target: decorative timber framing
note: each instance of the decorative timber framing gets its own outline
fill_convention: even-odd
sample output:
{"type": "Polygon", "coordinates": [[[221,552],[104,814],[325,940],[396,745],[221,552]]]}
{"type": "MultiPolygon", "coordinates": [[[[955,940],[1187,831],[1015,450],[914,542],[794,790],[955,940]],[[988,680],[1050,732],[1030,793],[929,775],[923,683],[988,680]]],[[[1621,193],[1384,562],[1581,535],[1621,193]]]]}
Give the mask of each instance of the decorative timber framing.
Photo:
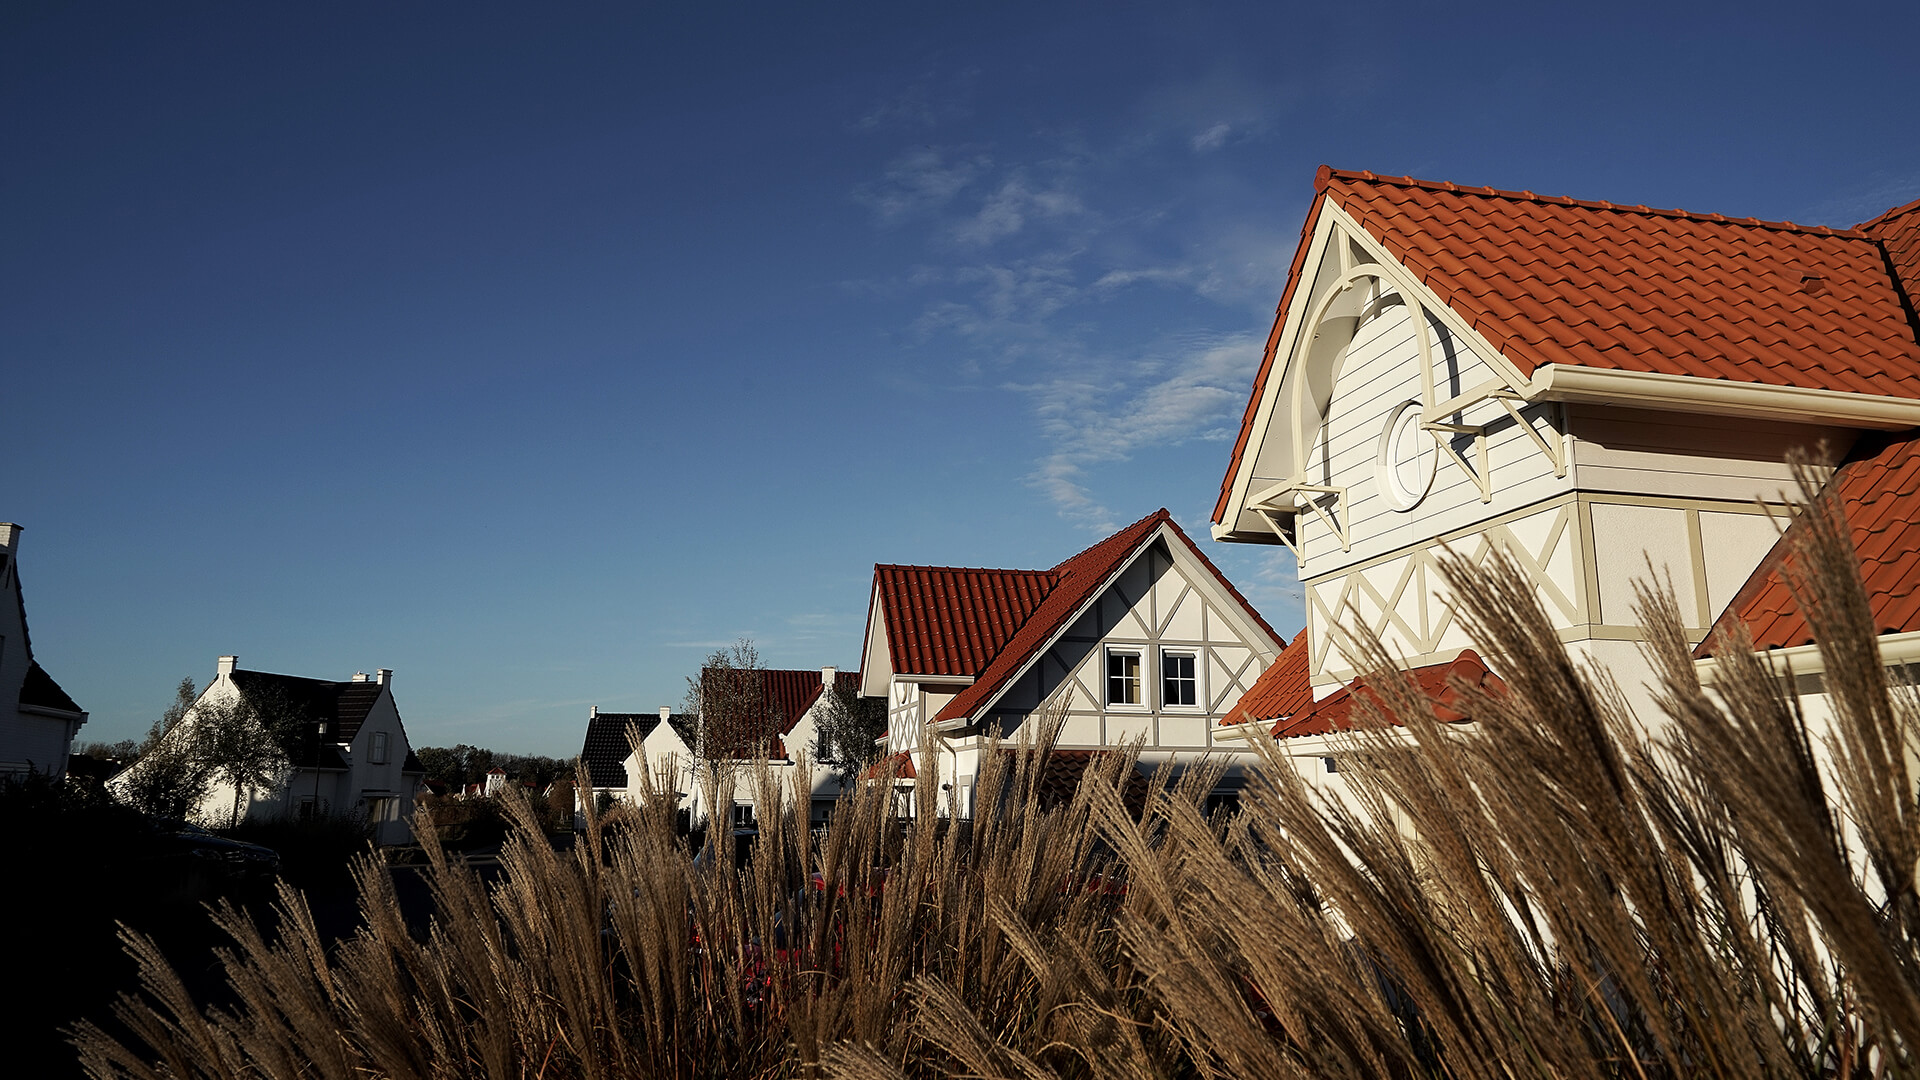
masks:
{"type": "Polygon", "coordinates": [[[1594,513],[1596,505],[1674,510],[1684,514],[1686,567],[1670,566],[1672,574],[1686,576],[1688,637],[1696,642],[1705,638],[1715,613],[1708,586],[1708,554],[1701,522],[1702,513],[1766,517],[1780,530],[1791,509],[1785,505],[1585,492],[1568,492],[1303,582],[1309,633],[1310,677],[1315,685],[1343,684],[1359,675],[1336,649],[1335,624],[1370,631],[1399,652],[1408,666],[1445,661],[1465,646],[1438,563],[1449,552],[1480,565],[1504,551],[1535,587],[1561,641],[1571,643],[1586,640],[1641,641],[1645,637],[1639,625],[1618,621],[1605,607],[1594,513]]]}
{"type": "Polygon", "coordinates": [[[1474,483],[1484,504],[1493,501],[1494,484],[1485,423],[1468,423],[1464,414],[1485,403],[1496,403],[1550,462],[1556,477],[1565,478],[1570,464],[1562,436],[1547,417],[1545,435],[1518,408],[1536,397],[1529,379],[1446,304],[1438,300],[1341,207],[1329,200],[1322,209],[1304,266],[1324,268],[1331,252],[1335,277],[1323,290],[1317,279],[1294,302],[1294,311],[1281,313],[1282,327],[1273,348],[1283,358],[1277,385],[1260,404],[1253,425],[1255,444],[1249,446],[1233,489],[1256,516],[1304,563],[1305,557],[1293,523],[1303,509],[1321,519],[1347,552],[1352,542],[1347,526],[1347,487],[1308,475],[1313,445],[1331,412],[1333,391],[1359,318],[1351,312],[1355,290],[1370,283],[1376,300],[1389,292],[1399,295],[1412,321],[1420,368],[1421,426],[1433,439],[1438,452],[1474,483]],[[1434,356],[1436,327],[1453,336],[1494,372],[1494,376],[1441,401],[1434,356]],[[1249,492],[1261,445],[1275,425],[1274,410],[1284,408],[1290,445],[1286,479],[1249,492]],[[1471,437],[1471,462],[1449,436],[1471,437]]]}

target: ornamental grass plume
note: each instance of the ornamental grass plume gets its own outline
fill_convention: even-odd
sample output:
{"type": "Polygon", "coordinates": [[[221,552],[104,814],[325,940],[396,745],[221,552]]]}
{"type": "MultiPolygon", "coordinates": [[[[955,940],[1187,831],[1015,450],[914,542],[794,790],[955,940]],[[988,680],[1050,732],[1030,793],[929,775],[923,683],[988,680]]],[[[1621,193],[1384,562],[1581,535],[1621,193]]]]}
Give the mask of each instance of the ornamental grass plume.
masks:
{"type": "Polygon", "coordinates": [[[572,851],[555,851],[520,804],[498,879],[488,883],[421,829],[435,914],[424,929],[403,921],[387,867],[369,858],[357,864],[363,925],[351,939],[323,942],[298,892],[282,889],[276,925],[262,928],[223,908],[230,1004],[195,1003],[151,944],[129,934],[145,991],[120,1001],[125,1043],[86,1023],[73,1032],[85,1068],[96,1077],[1200,1077],[1673,1078],[1913,1076],[1920,1072],[1920,832],[1912,771],[1920,749],[1914,701],[1884,670],[1842,515],[1806,475],[1787,576],[1820,642],[1831,722],[1814,715],[1737,631],[1718,639],[1711,682],[1703,682],[1671,595],[1644,589],[1639,598],[1661,717],[1636,717],[1605,672],[1569,657],[1524,576],[1509,563],[1445,559],[1456,612],[1505,689],[1455,688],[1474,724],[1447,725],[1375,638],[1343,639],[1376,693],[1338,749],[1342,792],[1310,784],[1276,745],[1264,744],[1235,812],[1205,812],[1221,762],[1160,766],[1140,798],[1138,747],[1093,757],[1070,798],[1048,801],[1058,705],[1028,742],[988,752],[964,823],[957,793],[940,785],[939,740],[927,738],[910,787],[885,771],[843,795],[824,834],[812,835],[772,769],[718,766],[705,777],[715,822],[728,822],[735,785],[751,785],[761,830],[751,860],[736,874],[731,831],[711,828],[698,849],[674,832],[676,797],[656,791],[588,824],[572,851]]]}

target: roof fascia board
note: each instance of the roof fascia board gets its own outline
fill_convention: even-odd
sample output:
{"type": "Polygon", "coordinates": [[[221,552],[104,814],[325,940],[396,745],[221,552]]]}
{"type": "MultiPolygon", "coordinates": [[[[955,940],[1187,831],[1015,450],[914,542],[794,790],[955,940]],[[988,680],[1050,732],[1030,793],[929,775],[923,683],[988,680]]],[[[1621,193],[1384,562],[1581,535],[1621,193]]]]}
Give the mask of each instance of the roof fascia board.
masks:
{"type": "MultiPolygon", "coordinates": [[[[1368,252],[1387,271],[1386,275],[1403,295],[1417,295],[1425,312],[1437,319],[1511,386],[1517,388],[1526,384],[1527,378],[1515,365],[1468,323],[1457,311],[1413,275],[1411,271],[1357,220],[1331,198],[1328,209],[1358,245],[1368,252]]],[[[1419,333],[1427,333],[1427,327],[1416,328],[1419,333]]]]}
{"type": "Polygon", "coordinates": [[[78,719],[84,723],[89,714],[85,710],[75,711],[64,710],[35,705],[18,705],[18,712],[64,720],[73,720],[78,719]]]}
{"type": "MultiPolygon", "coordinates": [[[[1826,669],[1825,660],[1818,643],[1760,651],[1760,658],[1775,676],[1823,673],[1826,669]]],[[[1920,663],[1920,631],[1883,635],[1878,638],[1879,655],[1884,665],[1920,663]]],[[[1712,683],[1718,677],[1719,661],[1714,657],[1705,657],[1694,661],[1695,669],[1704,683],[1712,683]]]]}
{"type": "Polygon", "coordinates": [[[1540,367],[1521,390],[1526,400],[1626,406],[1670,411],[1699,412],[1802,423],[1830,423],[1847,427],[1886,430],[1902,430],[1920,426],[1920,401],[1822,389],[1733,382],[1689,376],[1552,364],[1540,367]]]}
{"type": "Polygon", "coordinates": [[[1167,522],[1162,522],[1143,538],[1136,546],[1060,623],[1018,668],[1004,679],[972,713],[929,725],[938,733],[965,729],[979,724],[1009,689],[1020,681],[1112,587],[1117,580],[1150,548],[1155,540],[1166,536],[1169,550],[1174,546],[1167,522]]]}
{"type": "MultiPolygon", "coordinates": [[[[1295,347],[1305,315],[1314,301],[1313,281],[1308,280],[1295,288],[1286,310],[1280,313],[1271,345],[1274,357],[1280,363],[1263,388],[1263,395],[1254,417],[1247,444],[1243,451],[1222,522],[1213,528],[1216,540],[1224,533],[1231,533],[1247,502],[1255,465],[1259,458],[1276,409],[1295,366],[1295,347]]],[[[1323,199],[1322,213],[1316,224],[1315,232],[1301,266],[1302,274],[1317,274],[1334,229],[1334,219],[1323,212],[1331,208],[1331,199],[1323,199]]]]}
{"type": "Polygon", "coordinates": [[[881,601],[879,577],[876,569],[875,579],[870,599],[869,614],[863,638],[863,650],[860,663],[860,684],[862,697],[886,696],[892,675],[891,664],[891,643],[887,640],[881,601]],[[878,651],[887,663],[887,678],[881,680],[877,690],[870,685],[873,680],[869,668],[869,661],[875,652],[873,646],[877,639],[882,647],[878,651]],[[881,620],[876,628],[875,619],[881,620]]]}

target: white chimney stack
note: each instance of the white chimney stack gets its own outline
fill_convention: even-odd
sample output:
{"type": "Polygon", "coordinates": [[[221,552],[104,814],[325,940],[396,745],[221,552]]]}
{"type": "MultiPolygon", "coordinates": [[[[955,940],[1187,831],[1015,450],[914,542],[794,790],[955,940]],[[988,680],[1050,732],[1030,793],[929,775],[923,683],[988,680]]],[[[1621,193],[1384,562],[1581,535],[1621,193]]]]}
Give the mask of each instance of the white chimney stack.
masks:
{"type": "Polygon", "coordinates": [[[222,677],[230,676],[236,670],[238,657],[234,655],[224,655],[217,658],[217,674],[222,677]]]}
{"type": "Polygon", "coordinates": [[[671,714],[671,706],[661,706],[658,711],[661,722],[669,721],[671,714]]]}
{"type": "Polygon", "coordinates": [[[8,522],[0,522],[0,548],[4,548],[11,553],[17,552],[18,539],[23,527],[17,524],[8,522]]]}
{"type": "Polygon", "coordinates": [[[351,677],[351,682],[356,683],[364,683],[369,680],[369,676],[363,672],[357,672],[351,677]]]}
{"type": "Polygon", "coordinates": [[[833,666],[824,666],[822,669],[822,678],[823,690],[830,691],[833,689],[837,673],[837,667],[833,666]]]}
{"type": "Polygon", "coordinates": [[[382,685],[390,684],[393,673],[392,669],[377,669],[377,682],[382,685]]]}
{"type": "Polygon", "coordinates": [[[590,719],[597,718],[598,714],[598,709],[597,705],[590,706],[590,711],[589,715],[590,719]]]}

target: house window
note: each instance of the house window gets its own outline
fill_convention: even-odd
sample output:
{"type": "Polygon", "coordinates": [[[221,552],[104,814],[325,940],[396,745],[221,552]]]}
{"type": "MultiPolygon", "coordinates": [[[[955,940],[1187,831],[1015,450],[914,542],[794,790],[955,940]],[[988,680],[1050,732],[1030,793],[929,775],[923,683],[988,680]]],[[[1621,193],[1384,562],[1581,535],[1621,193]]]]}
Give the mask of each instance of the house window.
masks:
{"type": "Polygon", "coordinates": [[[732,808],[733,828],[753,828],[756,824],[754,808],[751,804],[737,804],[732,808]]]}
{"type": "Polygon", "coordinates": [[[1190,652],[1163,651],[1161,655],[1161,670],[1163,687],[1162,702],[1163,706],[1177,706],[1190,707],[1198,704],[1196,665],[1196,656],[1190,652]]]}
{"type": "Polygon", "coordinates": [[[371,764],[385,764],[388,760],[388,735],[384,732],[375,732],[372,737],[371,756],[371,764]]]}
{"type": "Polygon", "coordinates": [[[1107,704],[1141,705],[1141,653],[1137,650],[1110,649],[1107,654],[1107,687],[1106,700],[1107,704]]]}

